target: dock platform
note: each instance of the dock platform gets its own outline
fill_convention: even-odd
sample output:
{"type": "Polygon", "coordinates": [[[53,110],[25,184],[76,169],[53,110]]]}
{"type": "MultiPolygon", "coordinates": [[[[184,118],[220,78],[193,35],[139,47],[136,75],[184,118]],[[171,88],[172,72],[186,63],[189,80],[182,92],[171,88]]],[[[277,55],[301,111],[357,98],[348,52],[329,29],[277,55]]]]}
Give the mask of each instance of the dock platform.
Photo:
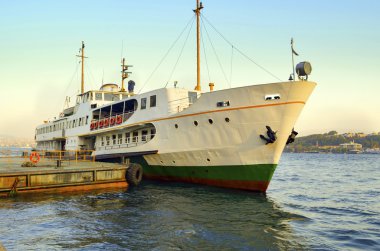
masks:
{"type": "Polygon", "coordinates": [[[28,159],[24,157],[16,157],[8,158],[0,157],[0,196],[8,196],[17,193],[53,191],[51,192],[73,191],[106,188],[125,187],[129,187],[126,178],[127,165],[90,161],[60,160],[59,166],[56,159],[44,159],[38,163],[33,167],[21,167],[28,159]]]}

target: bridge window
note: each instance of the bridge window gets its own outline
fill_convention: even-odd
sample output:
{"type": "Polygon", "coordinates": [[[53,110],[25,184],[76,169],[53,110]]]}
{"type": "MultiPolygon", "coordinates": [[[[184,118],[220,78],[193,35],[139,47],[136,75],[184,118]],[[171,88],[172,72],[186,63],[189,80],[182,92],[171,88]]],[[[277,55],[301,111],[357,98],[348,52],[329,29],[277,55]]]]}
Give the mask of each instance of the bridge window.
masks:
{"type": "Polygon", "coordinates": [[[107,101],[115,101],[120,100],[120,98],[119,94],[105,93],[104,94],[104,100],[107,101]]]}
{"type": "Polygon", "coordinates": [[[95,99],[98,100],[102,100],[102,93],[95,93],[95,99]]]}
{"type": "Polygon", "coordinates": [[[146,109],[147,99],[148,98],[142,98],[141,101],[141,110],[144,109],[146,109]]]}
{"type": "Polygon", "coordinates": [[[154,96],[150,96],[150,107],[156,107],[156,95],[152,95],[154,96]]]}

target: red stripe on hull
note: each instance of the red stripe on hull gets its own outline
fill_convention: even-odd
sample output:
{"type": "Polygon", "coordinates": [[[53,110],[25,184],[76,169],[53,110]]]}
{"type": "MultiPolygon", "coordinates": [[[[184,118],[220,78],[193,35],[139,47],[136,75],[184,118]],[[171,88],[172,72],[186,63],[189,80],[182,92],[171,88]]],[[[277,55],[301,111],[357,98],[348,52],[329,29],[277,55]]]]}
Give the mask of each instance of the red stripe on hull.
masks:
{"type": "Polygon", "coordinates": [[[144,178],[155,180],[167,181],[184,182],[201,184],[220,187],[237,189],[253,191],[260,192],[266,192],[269,185],[269,181],[252,181],[230,180],[219,180],[199,178],[193,178],[175,177],[148,175],[144,174],[144,178]]]}

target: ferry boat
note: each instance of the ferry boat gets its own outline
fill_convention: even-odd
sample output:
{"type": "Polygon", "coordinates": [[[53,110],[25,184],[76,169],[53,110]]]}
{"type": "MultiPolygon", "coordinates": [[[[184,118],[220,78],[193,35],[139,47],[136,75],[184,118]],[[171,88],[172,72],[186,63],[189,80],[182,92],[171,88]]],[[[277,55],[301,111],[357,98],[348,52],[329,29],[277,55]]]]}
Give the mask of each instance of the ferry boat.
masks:
{"type": "Polygon", "coordinates": [[[194,90],[172,87],[158,89],[139,94],[134,93],[134,82],[130,80],[126,91],[124,87],[124,81],[128,76],[128,66],[123,59],[121,88],[115,84],[103,84],[99,90],[84,91],[83,65],[85,59],[83,42],[81,51],[82,73],[81,92],[77,97],[76,104],[63,110],[57,118],[37,126],[35,138],[38,150],[93,150],[97,160],[130,163],[142,170],[145,178],[169,181],[189,182],[231,188],[265,192],[279,161],[285,145],[293,141],[296,134],[293,128],[316,83],[307,80],[312,68],[308,62],[303,62],[297,65],[298,80],[292,80],[281,82],[257,85],[248,84],[243,87],[213,90],[214,85],[210,82],[208,91],[202,91],[200,81],[200,65],[199,18],[203,5],[197,0],[195,12],[197,20],[197,83],[194,90]]]}

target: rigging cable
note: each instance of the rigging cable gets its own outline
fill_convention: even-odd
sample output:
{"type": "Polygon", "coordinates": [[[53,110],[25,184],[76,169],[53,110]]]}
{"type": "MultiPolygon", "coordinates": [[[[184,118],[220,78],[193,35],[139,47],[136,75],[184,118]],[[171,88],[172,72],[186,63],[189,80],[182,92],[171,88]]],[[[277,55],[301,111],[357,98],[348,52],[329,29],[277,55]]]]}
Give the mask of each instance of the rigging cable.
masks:
{"type": "Polygon", "coordinates": [[[186,45],[191,31],[195,20],[195,17],[192,22],[189,30],[183,45],[181,49],[180,53],[173,68],[169,78],[165,86],[165,88],[166,88],[173,75],[176,68],[178,64],[180,58],[186,45]]]}
{"type": "MultiPolygon", "coordinates": [[[[201,30],[201,39],[204,55],[206,64],[207,74],[208,72],[209,83],[211,83],[210,71],[209,70],[207,58],[205,46],[204,41],[202,34],[203,34],[201,30]]],[[[201,28],[202,29],[203,29],[202,25],[201,28]]]]}
{"type": "Polygon", "coordinates": [[[233,62],[233,57],[234,47],[232,44],[231,49],[231,53],[230,68],[230,87],[231,89],[232,82],[232,78],[233,62]]]}
{"type": "Polygon", "coordinates": [[[211,45],[217,60],[222,72],[225,79],[228,85],[229,82],[226,75],[219,58],[214,46],[212,42],[206,27],[203,21],[203,19],[201,15],[202,23],[203,27],[204,25],[204,29],[206,32],[206,34],[211,45]]]}
{"type": "Polygon", "coordinates": [[[88,74],[87,71],[85,72],[89,75],[88,76],[92,78],[92,82],[90,82],[90,85],[91,89],[94,89],[94,85],[96,82],[90,66],[89,61],[90,60],[87,60],[86,69],[88,70],[88,74]]]}
{"type": "MultiPolygon", "coordinates": [[[[68,90],[71,86],[76,75],[78,71],[79,67],[79,63],[77,63],[76,66],[75,70],[72,76],[70,81],[67,86],[64,92],[65,96],[68,90]]],[[[59,105],[60,101],[58,101],[56,106],[54,107],[59,107],[60,105],[60,103],[59,105]]],[[[55,109],[55,110],[59,110],[57,109],[59,108],[55,109]]],[[[76,59],[75,61],[77,61],[76,59]]]]}
{"type": "Polygon", "coordinates": [[[280,81],[282,81],[282,80],[265,68],[256,62],[251,58],[245,54],[239,49],[235,46],[221,34],[222,33],[218,31],[202,13],[201,12],[201,17],[205,19],[208,24],[221,36],[223,40],[232,46],[234,46],[235,50],[238,52],[247,59],[253,63],[258,67],[273,77],[280,81]]]}
{"type": "Polygon", "coordinates": [[[188,22],[185,27],[177,38],[170,47],[163,57],[159,62],[158,64],[153,71],[149,76],[148,78],[144,83],[141,88],[138,92],[138,94],[142,91],[145,86],[146,85],[157,70],[168,55],[169,53],[178,41],[187,28],[188,26],[195,17],[195,15],[193,15],[188,22]]]}

